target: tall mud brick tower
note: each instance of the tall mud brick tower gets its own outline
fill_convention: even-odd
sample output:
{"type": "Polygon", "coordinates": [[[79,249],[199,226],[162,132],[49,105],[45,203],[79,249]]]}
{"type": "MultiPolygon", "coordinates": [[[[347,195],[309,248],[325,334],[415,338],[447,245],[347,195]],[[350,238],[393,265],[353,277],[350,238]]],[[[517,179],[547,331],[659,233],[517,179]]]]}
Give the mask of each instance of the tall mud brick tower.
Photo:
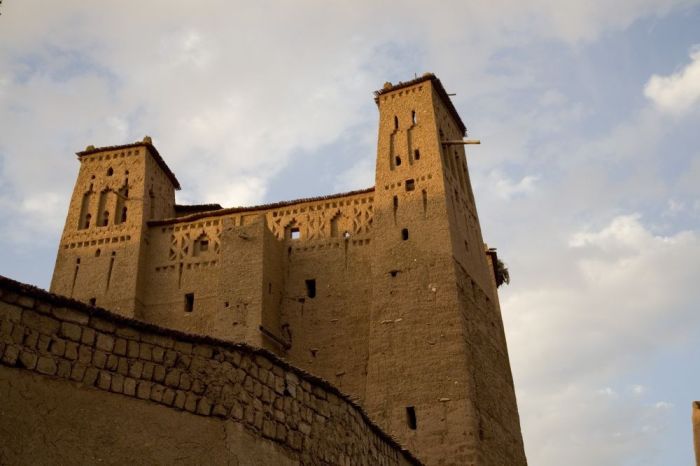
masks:
{"type": "Polygon", "coordinates": [[[464,150],[465,126],[439,80],[430,73],[411,81],[386,85],[374,95],[380,112],[375,187],[359,191],[250,207],[223,208],[217,204],[184,206],[174,203],[179,183],[149,138],[133,144],[88,149],[78,153],[80,168],[56,262],[51,291],[164,327],[262,347],[334,385],[357,400],[375,422],[428,465],[520,466],[526,463],[496,284],[496,254],[483,243],[464,150]]]}

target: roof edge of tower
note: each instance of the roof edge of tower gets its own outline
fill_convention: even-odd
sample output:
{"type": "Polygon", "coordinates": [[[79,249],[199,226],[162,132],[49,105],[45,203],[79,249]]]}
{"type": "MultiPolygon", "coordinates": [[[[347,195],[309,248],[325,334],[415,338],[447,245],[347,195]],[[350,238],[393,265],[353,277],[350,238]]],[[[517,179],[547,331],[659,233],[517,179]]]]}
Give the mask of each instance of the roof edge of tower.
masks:
{"type": "Polygon", "coordinates": [[[387,82],[383,88],[374,92],[375,102],[378,102],[380,96],[394,91],[402,89],[421,83],[421,82],[432,81],[435,89],[444,102],[453,117],[459,126],[461,131],[465,136],[467,131],[466,127],[448,95],[439,78],[434,73],[428,72],[419,77],[405,82],[401,82],[394,84],[387,82]]]}
{"type": "Polygon", "coordinates": [[[120,145],[107,146],[99,147],[89,146],[83,151],[76,152],[76,154],[79,158],[82,157],[95,154],[100,152],[125,149],[137,147],[146,147],[150,153],[172,183],[176,190],[180,190],[181,188],[180,184],[175,175],[166,163],[148,136],[142,141],[120,145]]]}

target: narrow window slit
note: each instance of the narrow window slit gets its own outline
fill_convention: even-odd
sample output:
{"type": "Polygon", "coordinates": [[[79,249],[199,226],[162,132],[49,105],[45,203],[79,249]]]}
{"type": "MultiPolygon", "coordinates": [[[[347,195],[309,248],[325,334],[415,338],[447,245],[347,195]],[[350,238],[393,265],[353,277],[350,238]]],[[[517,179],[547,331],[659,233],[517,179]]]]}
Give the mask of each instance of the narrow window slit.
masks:
{"type": "Polygon", "coordinates": [[[314,279],[309,279],[305,280],[307,295],[310,298],[315,298],[316,296],[316,280],[314,279]]]}
{"type": "Polygon", "coordinates": [[[413,406],[406,407],[407,422],[409,429],[414,430],[418,429],[417,428],[417,421],[415,409],[413,406]]]}
{"type": "Polygon", "coordinates": [[[402,240],[407,241],[409,237],[409,233],[407,228],[403,228],[401,232],[402,240]]]}
{"type": "Polygon", "coordinates": [[[194,307],[194,293],[189,293],[185,294],[185,312],[192,312],[194,307]]]}

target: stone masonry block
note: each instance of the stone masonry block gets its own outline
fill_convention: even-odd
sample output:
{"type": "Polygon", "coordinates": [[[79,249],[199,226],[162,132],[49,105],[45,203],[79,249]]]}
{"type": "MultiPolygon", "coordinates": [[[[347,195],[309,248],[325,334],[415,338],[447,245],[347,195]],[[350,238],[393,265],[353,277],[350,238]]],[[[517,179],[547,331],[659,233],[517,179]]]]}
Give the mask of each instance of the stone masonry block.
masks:
{"type": "Polygon", "coordinates": [[[50,346],[50,353],[54,355],[62,358],[65,353],[65,340],[54,338],[50,346]]]}
{"type": "Polygon", "coordinates": [[[86,345],[91,346],[94,344],[95,337],[95,333],[94,329],[87,327],[83,329],[81,338],[81,342],[86,345]]]}
{"type": "Polygon", "coordinates": [[[102,369],[105,367],[107,358],[106,353],[102,351],[96,350],[93,354],[93,364],[98,368],[102,369]]]}
{"type": "Polygon", "coordinates": [[[101,333],[97,333],[97,336],[95,345],[97,349],[107,352],[111,352],[114,348],[115,341],[114,336],[101,333]]]}
{"type": "Polygon", "coordinates": [[[79,382],[82,381],[85,375],[86,370],[86,366],[83,365],[79,363],[74,363],[71,372],[71,374],[70,378],[75,381],[79,382]]]}
{"type": "Polygon", "coordinates": [[[119,361],[119,357],[113,354],[109,354],[107,358],[106,367],[108,370],[112,371],[116,371],[118,368],[119,361]]]}
{"type": "Polygon", "coordinates": [[[99,370],[93,367],[88,367],[86,370],[84,379],[83,380],[83,384],[90,386],[94,385],[97,379],[99,374],[99,370]]]}
{"type": "Polygon", "coordinates": [[[30,310],[25,310],[22,315],[22,324],[39,331],[44,334],[50,335],[58,333],[60,326],[60,322],[55,319],[30,310]]]}
{"type": "Polygon", "coordinates": [[[38,344],[40,334],[36,331],[32,329],[28,329],[25,331],[24,346],[27,348],[36,349],[38,344]]]}
{"type": "Polygon", "coordinates": [[[140,340],[141,335],[139,331],[134,329],[130,327],[120,327],[115,330],[115,334],[126,339],[133,340],[140,340]]]}
{"type": "Polygon", "coordinates": [[[20,354],[19,348],[15,346],[9,345],[5,347],[5,350],[2,358],[2,362],[7,365],[13,366],[16,364],[20,354]]]}
{"type": "Polygon", "coordinates": [[[135,361],[130,364],[129,369],[129,376],[134,378],[137,379],[141,378],[141,377],[143,370],[143,363],[140,361],[135,361]]]}
{"type": "Polygon", "coordinates": [[[142,378],[147,380],[151,380],[153,377],[154,368],[154,364],[150,362],[146,362],[143,366],[142,378]]]}
{"type": "Polygon", "coordinates": [[[175,388],[179,387],[180,378],[181,374],[179,370],[175,369],[171,369],[167,374],[165,378],[165,384],[170,387],[175,388]]]}
{"type": "Polygon", "coordinates": [[[184,409],[185,404],[187,397],[187,393],[181,390],[178,390],[175,397],[174,402],[174,406],[179,409],[184,409]]]}
{"type": "Polygon", "coordinates": [[[116,325],[111,322],[98,317],[92,316],[90,319],[90,326],[95,329],[107,333],[113,333],[116,329],[116,325]]]}
{"type": "Polygon", "coordinates": [[[115,374],[112,376],[111,385],[111,391],[117,393],[122,393],[124,389],[124,377],[120,374],[115,374]]]}
{"type": "Polygon", "coordinates": [[[0,302],[0,318],[11,322],[18,323],[21,321],[22,310],[20,307],[1,301],[0,302]]]}
{"type": "Polygon", "coordinates": [[[220,418],[224,418],[224,419],[228,417],[228,411],[226,407],[220,404],[215,404],[212,410],[212,414],[215,416],[220,418]]]}
{"type": "Polygon", "coordinates": [[[171,367],[174,366],[177,360],[177,356],[178,356],[177,352],[176,352],[172,350],[167,350],[164,357],[164,362],[167,367],[171,367]]]}
{"type": "Polygon", "coordinates": [[[196,411],[198,398],[197,397],[197,396],[192,393],[187,393],[187,394],[184,407],[185,409],[186,410],[194,413],[196,411]]]}
{"type": "Polygon", "coordinates": [[[66,341],[66,351],[65,355],[66,359],[71,359],[69,360],[74,361],[79,358],[78,357],[78,345],[76,342],[72,341],[68,341],[67,343],[66,341]]]}
{"type": "Polygon", "coordinates": [[[59,320],[71,322],[82,325],[87,325],[89,321],[89,316],[88,314],[71,309],[61,307],[59,308],[53,308],[52,312],[54,316],[58,318],[59,320]]]}
{"type": "Polygon", "coordinates": [[[34,352],[27,351],[25,350],[20,353],[19,357],[19,361],[22,366],[30,370],[34,370],[36,366],[38,358],[34,352]]]}
{"type": "Polygon", "coordinates": [[[164,348],[158,346],[154,346],[152,352],[153,361],[159,363],[163,363],[164,361],[165,352],[164,348]]]}
{"type": "Polygon", "coordinates": [[[24,295],[20,295],[17,300],[16,303],[22,307],[30,309],[33,309],[35,304],[35,299],[29,296],[24,295]]]}
{"type": "Polygon", "coordinates": [[[115,340],[114,350],[113,350],[116,355],[125,356],[127,353],[127,340],[126,340],[122,338],[119,338],[115,340]]]}
{"type": "Polygon", "coordinates": [[[165,380],[166,374],[166,370],[164,366],[159,365],[154,367],[153,378],[156,382],[162,382],[165,380]]]}
{"type": "Polygon", "coordinates": [[[167,388],[164,390],[162,402],[168,406],[172,406],[174,402],[176,393],[175,391],[169,388],[167,388]]]}
{"type": "Polygon", "coordinates": [[[175,341],[174,346],[175,351],[179,352],[180,353],[188,355],[192,353],[192,347],[193,347],[191,343],[179,341],[175,341]]]}
{"type": "Polygon", "coordinates": [[[53,358],[42,356],[38,358],[36,369],[38,372],[47,375],[55,375],[57,371],[57,366],[56,362],[53,358]]]}
{"type": "Polygon", "coordinates": [[[151,361],[152,359],[152,345],[151,345],[147,343],[141,343],[140,346],[139,358],[146,361],[151,361]]]}
{"type": "Polygon", "coordinates": [[[256,364],[260,367],[264,369],[269,370],[272,368],[272,364],[269,360],[269,359],[265,357],[260,355],[256,355],[255,360],[256,364]]]}
{"type": "Polygon", "coordinates": [[[117,372],[123,376],[127,376],[129,372],[129,368],[128,359],[121,357],[119,360],[117,368],[117,372]]]}
{"type": "Polygon", "coordinates": [[[105,371],[101,371],[98,378],[97,385],[100,389],[105,390],[109,390],[111,387],[111,378],[112,380],[111,374],[105,371]]]}
{"type": "Polygon", "coordinates": [[[20,345],[22,344],[24,339],[25,333],[25,327],[21,325],[14,325],[14,326],[11,333],[11,342],[20,345]]]}
{"type": "Polygon", "coordinates": [[[196,345],[193,350],[194,354],[198,356],[202,357],[206,359],[211,359],[213,356],[213,350],[210,346],[206,345],[196,345]]]}
{"type": "Polygon", "coordinates": [[[61,322],[60,336],[73,341],[79,342],[82,334],[82,328],[78,325],[72,323],[66,322],[61,322]]]}
{"type": "Polygon", "coordinates": [[[149,399],[150,397],[151,389],[152,385],[150,382],[144,381],[140,381],[137,386],[137,391],[136,396],[141,399],[149,399]]]}
{"type": "Polygon", "coordinates": [[[139,348],[139,343],[135,341],[131,340],[128,340],[127,354],[129,358],[138,358],[139,356],[140,349],[139,348]]]}
{"type": "Polygon", "coordinates": [[[211,403],[204,397],[198,400],[197,406],[196,413],[204,416],[208,416],[211,414],[212,408],[211,403]]]}
{"type": "Polygon", "coordinates": [[[131,378],[125,378],[124,381],[124,392],[123,392],[125,395],[134,396],[136,392],[136,380],[131,378]]]}
{"type": "Polygon", "coordinates": [[[63,378],[69,378],[71,373],[71,363],[68,361],[63,359],[59,359],[58,361],[58,365],[57,376],[63,378]]]}
{"type": "Polygon", "coordinates": [[[154,384],[151,391],[150,398],[152,401],[160,403],[162,400],[165,388],[161,385],[157,384],[154,384]]]}
{"type": "Polygon", "coordinates": [[[79,347],[78,354],[78,359],[81,363],[85,365],[89,365],[91,363],[92,359],[92,349],[88,346],[82,345],[79,347]]]}

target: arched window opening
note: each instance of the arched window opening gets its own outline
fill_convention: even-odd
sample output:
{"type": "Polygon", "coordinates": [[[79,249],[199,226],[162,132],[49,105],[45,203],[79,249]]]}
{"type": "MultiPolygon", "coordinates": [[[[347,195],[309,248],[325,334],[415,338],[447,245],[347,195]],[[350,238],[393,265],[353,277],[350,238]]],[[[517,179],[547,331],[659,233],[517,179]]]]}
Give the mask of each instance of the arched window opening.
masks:
{"type": "Polygon", "coordinates": [[[109,167],[107,171],[107,176],[112,176],[114,172],[113,168],[111,167],[109,167]]]}
{"type": "Polygon", "coordinates": [[[97,249],[95,253],[95,257],[100,257],[101,253],[101,250],[99,249],[97,249]]]}

